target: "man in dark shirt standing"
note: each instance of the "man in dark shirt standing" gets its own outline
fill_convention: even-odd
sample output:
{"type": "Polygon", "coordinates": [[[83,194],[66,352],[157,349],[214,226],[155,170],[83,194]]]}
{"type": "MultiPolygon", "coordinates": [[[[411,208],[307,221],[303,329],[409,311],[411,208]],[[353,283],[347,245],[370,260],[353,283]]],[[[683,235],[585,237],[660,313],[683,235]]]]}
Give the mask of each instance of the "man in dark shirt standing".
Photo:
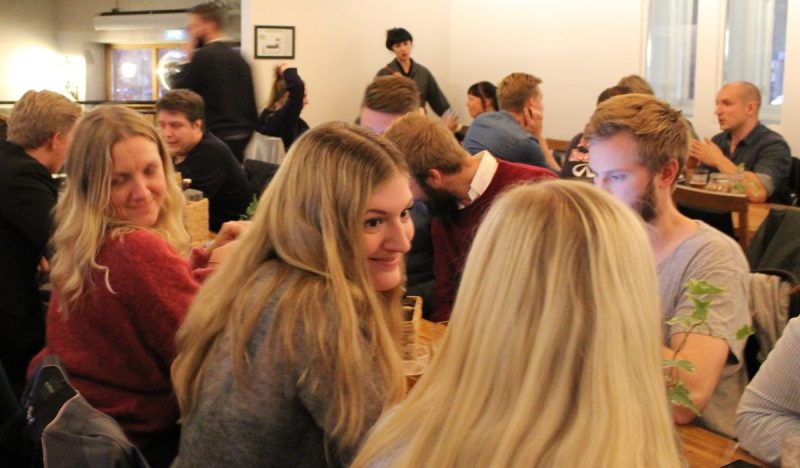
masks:
{"type": "Polygon", "coordinates": [[[223,29],[227,13],[224,7],[216,3],[204,3],[191,8],[188,28],[192,41],[193,49],[190,54],[191,59],[174,78],[172,87],[191,89],[203,98],[206,110],[205,124],[208,130],[228,145],[236,158],[241,164],[244,159],[244,151],[254,131],[257,115],[253,83],[250,67],[241,55],[223,42],[223,29]]]}
{"type": "Polygon", "coordinates": [[[748,199],[752,202],[781,202],[791,165],[791,155],[789,147],[781,135],[764,126],[758,118],[761,101],[760,91],[752,83],[741,81],[727,84],[719,91],[716,100],[716,115],[722,132],[704,142],[693,140],[687,168],[691,169],[700,164],[726,174],[732,174],[738,171],[737,165],[744,165],[744,185],[748,199]]]}
{"type": "Polygon", "coordinates": [[[197,94],[188,90],[175,90],[168,93],[156,103],[156,125],[174,160],[176,169],[183,177],[191,179],[191,188],[202,191],[209,201],[210,230],[217,232],[224,221],[237,220],[244,213],[251,199],[251,195],[243,168],[238,164],[230,150],[222,141],[209,132],[203,130],[203,99],[197,94]]]}
{"type": "Polygon", "coordinates": [[[8,121],[7,141],[0,141],[0,342],[0,360],[15,391],[19,394],[24,386],[26,368],[32,356],[44,346],[44,314],[36,280],[37,268],[49,269],[44,253],[53,227],[51,212],[57,201],[57,187],[51,175],[60,169],[67,156],[72,137],[72,130],[81,112],[80,107],[62,95],[49,91],[28,91],[15,105],[8,121]]]}

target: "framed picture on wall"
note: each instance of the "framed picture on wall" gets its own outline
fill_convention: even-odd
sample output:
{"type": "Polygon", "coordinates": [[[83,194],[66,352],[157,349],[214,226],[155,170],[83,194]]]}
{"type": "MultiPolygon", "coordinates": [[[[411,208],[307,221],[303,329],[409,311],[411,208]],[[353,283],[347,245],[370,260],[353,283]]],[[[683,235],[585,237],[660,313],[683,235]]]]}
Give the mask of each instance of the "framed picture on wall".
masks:
{"type": "Polygon", "coordinates": [[[255,59],[294,59],[295,27],[291,26],[255,26],[255,59]]]}

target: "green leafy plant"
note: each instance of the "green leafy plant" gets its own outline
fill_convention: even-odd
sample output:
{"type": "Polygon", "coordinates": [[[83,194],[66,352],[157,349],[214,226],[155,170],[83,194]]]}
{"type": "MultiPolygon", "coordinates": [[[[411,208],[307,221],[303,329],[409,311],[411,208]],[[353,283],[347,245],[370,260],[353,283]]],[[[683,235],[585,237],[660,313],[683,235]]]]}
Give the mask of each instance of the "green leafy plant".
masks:
{"type": "Polygon", "coordinates": [[[240,217],[241,220],[251,220],[257,208],[258,204],[258,197],[254,194],[251,201],[247,207],[244,214],[243,213],[240,217]]]}
{"type": "MultiPolygon", "coordinates": [[[[663,359],[663,367],[670,370],[665,374],[668,397],[671,403],[689,408],[697,414],[701,411],[691,399],[689,391],[680,379],[678,373],[678,369],[691,374],[695,370],[694,364],[686,360],[678,359],[678,355],[685,345],[689,335],[699,329],[704,329],[710,335],[714,335],[707,321],[708,311],[713,300],[726,290],[717,287],[706,281],[700,280],[689,280],[686,287],[690,299],[696,307],[691,314],[683,314],[666,321],[666,325],[679,325],[685,332],[681,341],[674,351],[671,359],[663,359]]],[[[750,325],[745,324],[735,332],[735,340],[744,340],[755,332],[750,325]]]]}

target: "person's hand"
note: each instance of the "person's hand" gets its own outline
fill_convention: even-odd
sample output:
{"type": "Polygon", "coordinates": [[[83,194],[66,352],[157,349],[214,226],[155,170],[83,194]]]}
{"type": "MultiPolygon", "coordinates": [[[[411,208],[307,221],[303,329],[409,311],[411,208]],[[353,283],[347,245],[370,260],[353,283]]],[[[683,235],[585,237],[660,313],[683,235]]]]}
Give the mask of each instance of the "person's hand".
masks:
{"type": "MultiPolygon", "coordinates": [[[[196,247],[191,250],[189,262],[193,269],[210,267],[213,261],[215,251],[235,241],[250,226],[250,221],[230,221],[223,224],[219,232],[212,243],[207,248],[196,247]]],[[[224,254],[223,256],[219,258],[224,258],[224,254]]]]}
{"type": "Polygon", "coordinates": [[[222,224],[221,228],[211,245],[205,250],[206,254],[210,256],[213,251],[235,240],[240,237],[240,235],[248,229],[251,223],[250,221],[230,221],[222,224]]]}
{"type": "Polygon", "coordinates": [[[695,140],[691,140],[690,158],[694,158],[701,163],[712,167],[719,168],[720,162],[721,160],[726,159],[720,148],[707,138],[703,141],[695,140]]]}
{"type": "Polygon", "coordinates": [[[50,271],[50,265],[46,257],[42,256],[39,261],[38,265],[37,266],[37,271],[40,273],[49,273],[50,271]]]}
{"type": "Polygon", "coordinates": [[[287,68],[290,68],[288,64],[289,63],[284,62],[279,65],[278,66],[278,75],[279,77],[283,77],[284,73],[287,68]]]}
{"type": "Polygon", "coordinates": [[[529,106],[524,109],[524,124],[526,130],[535,137],[540,140],[543,132],[543,111],[532,106],[529,106]]]}
{"type": "Polygon", "coordinates": [[[441,118],[444,124],[451,132],[455,133],[458,128],[458,118],[452,110],[448,110],[443,114],[441,118]]]}
{"type": "Polygon", "coordinates": [[[222,263],[228,256],[233,249],[238,243],[238,240],[234,240],[229,242],[222,246],[218,247],[211,252],[207,263],[209,267],[214,267],[222,263]]]}

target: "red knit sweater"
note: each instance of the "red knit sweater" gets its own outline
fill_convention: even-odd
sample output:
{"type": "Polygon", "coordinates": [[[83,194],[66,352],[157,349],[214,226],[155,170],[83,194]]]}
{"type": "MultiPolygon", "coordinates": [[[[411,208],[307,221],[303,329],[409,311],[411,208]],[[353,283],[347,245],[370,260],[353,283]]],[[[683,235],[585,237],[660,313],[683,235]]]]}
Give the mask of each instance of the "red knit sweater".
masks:
{"type": "Polygon", "coordinates": [[[452,308],[468,252],[476,231],[486,212],[497,197],[511,186],[531,181],[554,178],[554,173],[539,167],[508,162],[498,158],[497,170],[485,192],[471,204],[460,210],[452,222],[445,223],[436,217],[432,222],[431,231],[434,253],[434,274],[435,280],[434,309],[431,319],[436,322],[449,320],[452,308]]]}
{"type": "Polygon", "coordinates": [[[107,289],[103,273],[95,271],[92,276],[93,286],[82,302],[72,309],[67,317],[61,311],[56,293],[52,295],[47,318],[46,346],[32,361],[29,368],[30,373],[44,356],[51,353],[59,355],[69,375],[70,381],[93,406],[116,419],[134,444],[141,447],[147,446],[158,435],[175,430],[179,414],[170,379],[170,366],[176,354],[174,337],[199,286],[188,263],[159,234],[146,230],[135,230],[116,240],[106,240],[97,257],[98,264],[108,267],[112,293],[107,289]]]}

